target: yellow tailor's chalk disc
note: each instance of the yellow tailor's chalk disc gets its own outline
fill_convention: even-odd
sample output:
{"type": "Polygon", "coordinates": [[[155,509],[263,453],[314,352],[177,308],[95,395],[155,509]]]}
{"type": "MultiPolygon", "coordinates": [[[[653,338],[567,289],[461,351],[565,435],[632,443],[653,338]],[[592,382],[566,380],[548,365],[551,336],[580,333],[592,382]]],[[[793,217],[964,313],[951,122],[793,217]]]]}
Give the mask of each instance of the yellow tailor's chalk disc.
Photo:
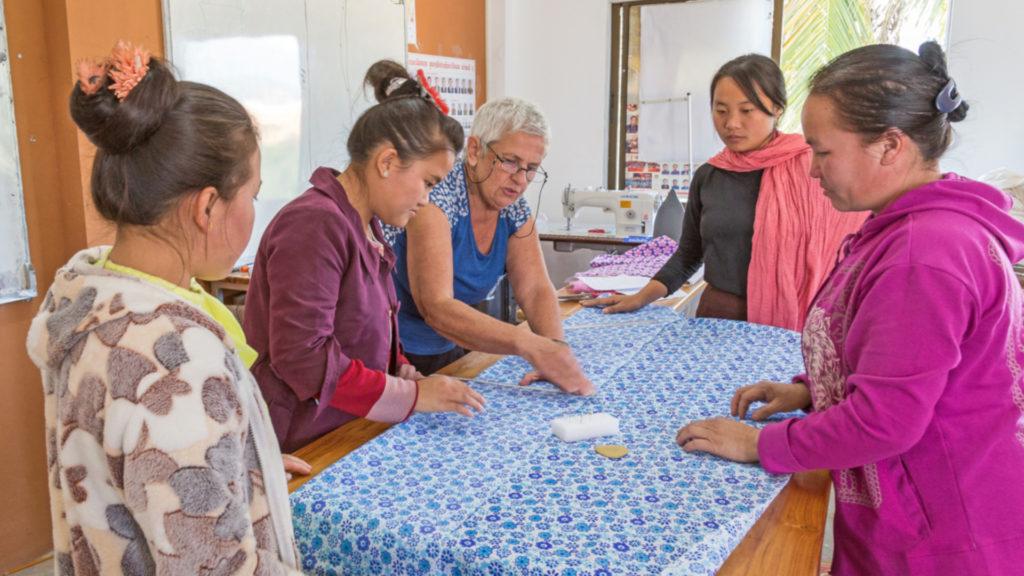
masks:
{"type": "Polygon", "coordinates": [[[628,454],[628,450],[625,446],[617,445],[598,445],[595,449],[599,454],[612,459],[618,459],[623,457],[628,454]]]}

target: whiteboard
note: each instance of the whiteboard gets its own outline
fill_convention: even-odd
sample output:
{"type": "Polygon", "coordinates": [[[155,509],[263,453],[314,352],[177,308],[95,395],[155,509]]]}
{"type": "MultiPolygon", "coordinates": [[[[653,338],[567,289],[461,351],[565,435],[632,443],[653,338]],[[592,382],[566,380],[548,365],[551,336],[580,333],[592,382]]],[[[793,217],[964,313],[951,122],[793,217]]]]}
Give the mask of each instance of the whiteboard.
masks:
{"type": "Polygon", "coordinates": [[[724,147],[714,128],[711,114],[710,83],[718,69],[731,59],[749,53],[771,56],[774,0],[714,0],[643,6],[641,10],[641,37],[639,153],[644,160],[670,162],[691,155],[697,163],[702,163],[724,147]],[[686,102],[677,99],[691,93],[692,127],[687,126],[686,102]],[[691,151],[686,136],[691,128],[693,138],[691,151]]]}
{"type": "Polygon", "coordinates": [[[37,295],[34,272],[30,262],[24,206],[13,104],[13,98],[5,20],[2,12],[3,4],[0,0],[0,303],[29,299],[37,295]]]}
{"type": "Polygon", "coordinates": [[[212,85],[237,98],[257,119],[261,131],[262,183],[252,237],[237,264],[252,263],[263,232],[280,207],[309,187],[308,179],[318,165],[344,169],[348,162],[346,143],[349,131],[360,114],[375,102],[372,91],[364,90],[362,82],[369,65],[385,57],[406,63],[405,10],[401,0],[162,0],[167,53],[180,78],[212,85]]]}

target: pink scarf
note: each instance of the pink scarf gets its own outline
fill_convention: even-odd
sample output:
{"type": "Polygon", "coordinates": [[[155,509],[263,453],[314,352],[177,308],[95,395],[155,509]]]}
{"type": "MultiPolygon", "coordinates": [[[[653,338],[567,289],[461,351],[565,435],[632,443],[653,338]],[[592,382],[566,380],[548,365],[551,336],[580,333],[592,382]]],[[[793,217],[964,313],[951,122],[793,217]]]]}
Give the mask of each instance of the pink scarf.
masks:
{"type": "Polygon", "coordinates": [[[747,297],[748,321],[801,331],[812,299],[830,271],[842,239],[848,234],[856,231],[868,216],[867,212],[843,213],[834,209],[816,180],[809,176],[811,150],[800,135],[780,133],[761,149],[745,153],[736,153],[726,148],[708,161],[715,167],[736,172],[747,172],[764,169],[756,207],[751,259],[748,272],[747,297]]]}

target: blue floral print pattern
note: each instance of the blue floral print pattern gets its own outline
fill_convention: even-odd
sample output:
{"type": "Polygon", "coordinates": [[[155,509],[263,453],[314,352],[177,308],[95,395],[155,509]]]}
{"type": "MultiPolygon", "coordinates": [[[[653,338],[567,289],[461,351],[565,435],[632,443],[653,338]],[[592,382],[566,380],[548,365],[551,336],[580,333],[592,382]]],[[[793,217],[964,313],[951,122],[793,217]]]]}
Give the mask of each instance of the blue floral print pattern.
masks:
{"type": "MultiPolygon", "coordinates": [[[[705,454],[686,454],[674,442],[675,430],[691,420],[727,415],[734,389],[762,379],[785,381],[801,367],[799,334],[772,327],[715,319],[687,319],[665,307],[651,306],[630,314],[604,315],[588,308],[566,320],[566,336],[600,392],[589,398],[560,394],[548,383],[521,389],[479,382],[472,383],[488,400],[486,411],[471,419],[449,414],[417,414],[337,462],[292,494],[295,529],[304,569],[315,574],[415,574],[559,576],[714,574],[789,478],[766,473],[757,465],[731,463],[705,454]],[[619,418],[621,435],[565,444],[551,434],[549,424],[555,417],[604,411],[619,418]],[[606,459],[593,450],[597,444],[627,445],[630,454],[619,460],[606,459]]],[[[521,358],[505,357],[478,377],[492,383],[516,384],[529,367],[521,358]]]]}

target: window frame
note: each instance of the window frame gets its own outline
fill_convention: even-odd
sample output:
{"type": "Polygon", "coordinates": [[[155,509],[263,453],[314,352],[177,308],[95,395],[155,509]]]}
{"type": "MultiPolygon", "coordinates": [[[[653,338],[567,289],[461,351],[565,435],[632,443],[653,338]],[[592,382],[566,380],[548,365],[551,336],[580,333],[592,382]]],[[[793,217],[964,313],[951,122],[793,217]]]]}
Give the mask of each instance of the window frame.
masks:
{"type": "MultiPolygon", "coordinates": [[[[607,176],[606,187],[610,189],[624,189],[625,182],[627,119],[627,109],[629,93],[629,46],[634,39],[630,32],[633,18],[632,9],[648,5],[679,4],[698,0],[630,0],[610,3],[611,15],[611,45],[610,72],[609,125],[607,176]]],[[[771,57],[778,63],[781,52],[782,12],[784,0],[774,0],[771,57]]]]}

